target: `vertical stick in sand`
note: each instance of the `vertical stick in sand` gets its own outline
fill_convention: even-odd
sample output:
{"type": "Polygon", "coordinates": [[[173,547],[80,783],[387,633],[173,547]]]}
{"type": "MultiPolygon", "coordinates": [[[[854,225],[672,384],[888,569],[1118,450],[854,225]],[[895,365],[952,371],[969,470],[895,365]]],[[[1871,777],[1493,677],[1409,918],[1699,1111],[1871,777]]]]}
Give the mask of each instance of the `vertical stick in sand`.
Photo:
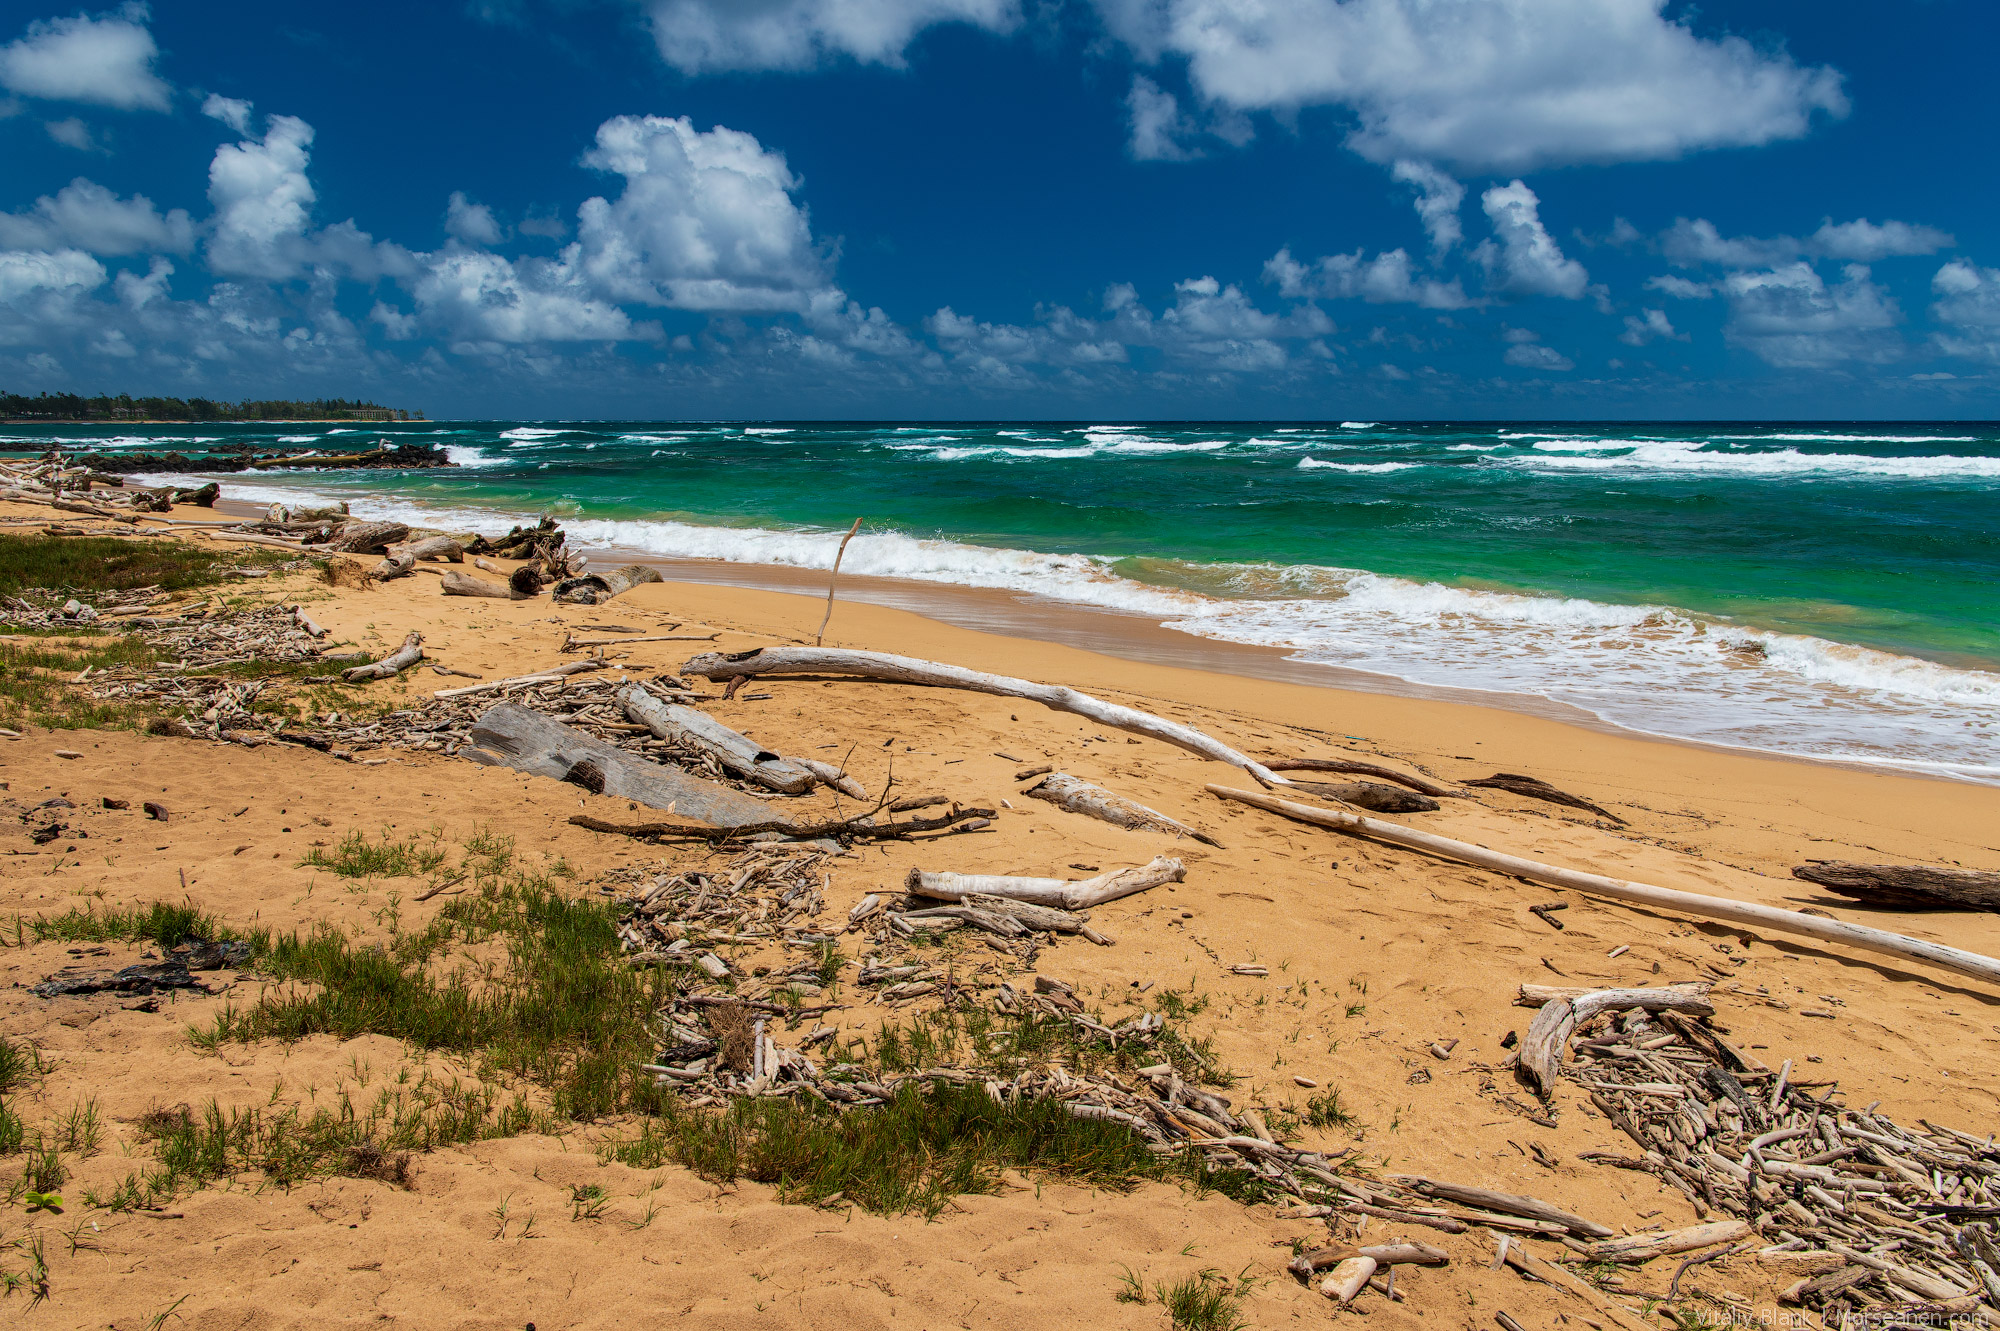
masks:
{"type": "Polygon", "coordinates": [[[826,611],[821,625],[815,639],[815,646],[822,644],[824,631],[830,621],[834,600],[838,574],[847,544],[858,531],[864,519],[858,517],[840,542],[830,577],[826,611]]]}

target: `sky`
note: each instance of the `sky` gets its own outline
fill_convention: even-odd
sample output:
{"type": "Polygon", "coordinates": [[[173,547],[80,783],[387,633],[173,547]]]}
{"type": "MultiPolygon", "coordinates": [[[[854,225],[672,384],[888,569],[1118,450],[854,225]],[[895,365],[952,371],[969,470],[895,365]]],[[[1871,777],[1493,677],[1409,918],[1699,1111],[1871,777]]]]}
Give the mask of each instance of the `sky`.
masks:
{"type": "Polygon", "coordinates": [[[2000,215],[1989,57],[2000,45],[2000,9],[1981,0],[1716,0],[1697,6],[1654,0],[490,0],[290,6],[211,0],[79,10],[0,1],[0,390],[368,398],[443,418],[1986,419],[2000,412],[2000,215]]]}

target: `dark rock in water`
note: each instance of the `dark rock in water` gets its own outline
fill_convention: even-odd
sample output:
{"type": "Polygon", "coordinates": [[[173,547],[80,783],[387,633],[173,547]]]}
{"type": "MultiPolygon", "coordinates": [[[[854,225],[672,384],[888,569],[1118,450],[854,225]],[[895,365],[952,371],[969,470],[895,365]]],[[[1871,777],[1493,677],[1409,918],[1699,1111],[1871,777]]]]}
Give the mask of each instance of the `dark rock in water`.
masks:
{"type": "MultiPolygon", "coordinates": [[[[420,469],[455,466],[443,448],[427,444],[403,444],[351,454],[329,454],[307,450],[258,454],[241,445],[225,445],[198,453],[90,453],[78,455],[76,460],[103,474],[120,476],[136,473],[225,473],[293,467],[331,469],[420,469]]],[[[201,497],[210,487],[195,490],[175,490],[176,502],[213,505],[201,497]]]]}
{"type": "Polygon", "coordinates": [[[75,973],[59,972],[31,988],[32,993],[45,998],[108,992],[147,995],[163,990],[202,988],[192,972],[216,970],[246,964],[251,953],[248,944],[239,940],[209,941],[190,937],[158,962],[135,964],[119,970],[75,973]]]}

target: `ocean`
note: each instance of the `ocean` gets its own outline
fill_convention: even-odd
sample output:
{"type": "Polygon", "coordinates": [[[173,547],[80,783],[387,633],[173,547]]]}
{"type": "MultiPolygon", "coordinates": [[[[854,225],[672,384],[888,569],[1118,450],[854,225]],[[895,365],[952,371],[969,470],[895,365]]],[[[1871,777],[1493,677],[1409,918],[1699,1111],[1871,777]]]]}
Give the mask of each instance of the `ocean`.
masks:
{"type": "Polygon", "coordinates": [[[5,426],[0,449],[26,451],[59,439],[74,447],[160,451],[223,442],[350,449],[383,440],[443,444],[459,467],[427,471],[221,475],[227,499],[347,498],[357,513],[489,526],[554,512],[582,542],[676,557],[825,569],[851,520],[867,519],[843,564],[853,574],[986,588],[1149,619],[1198,638],[1279,648],[1292,659],[1411,687],[1482,691],[1502,705],[1532,699],[1584,710],[1606,725],[1667,737],[2000,782],[2000,425],[1917,423],[1035,423],[534,421],[338,426],[5,426]]]}

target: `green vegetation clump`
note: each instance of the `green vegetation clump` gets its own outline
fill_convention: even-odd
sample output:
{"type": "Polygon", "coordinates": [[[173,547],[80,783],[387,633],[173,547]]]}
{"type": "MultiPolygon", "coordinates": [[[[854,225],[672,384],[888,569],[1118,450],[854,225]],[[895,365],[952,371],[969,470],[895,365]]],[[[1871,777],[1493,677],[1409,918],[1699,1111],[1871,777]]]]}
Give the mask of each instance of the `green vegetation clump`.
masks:
{"type": "Polygon", "coordinates": [[[92,636],[62,641],[0,642],[0,726],[18,730],[27,724],[56,729],[104,729],[139,726],[153,713],[151,708],[113,699],[99,701],[73,684],[83,669],[148,668],[160,659],[157,651],[135,636],[92,636]]]}
{"type": "MultiPolygon", "coordinates": [[[[121,908],[74,907],[60,914],[31,917],[15,916],[13,945],[49,942],[131,942],[146,938],[169,950],[192,937],[211,942],[237,936],[231,930],[190,903],[154,902],[142,907],[121,908]]],[[[4,1067],[4,1055],[0,1055],[0,1067],[4,1067]]]]}
{"type": "Polygon", "coordinates": [[[223,583],[228,569],[286,563],[288,556],[274,551],[206,550],[187,541],[109,537],[0,534],[0,594],[13,595],[37,588],[88,599],[89,594],[147,589],[175,592],[223,583]]]}
{"type": "Polygon", "coordinates": [[[319,848],[312,849],[300,862],[301,867],[324,868],[341,877],[356,878],[422,876],[432,873],[447,861],[448,853],[434,835],[427,846],[416,836],[405,840],[392,839],[386,830],[379,841],[372,842],[357,829],[344,836],[331,853],[319,848]]]}

